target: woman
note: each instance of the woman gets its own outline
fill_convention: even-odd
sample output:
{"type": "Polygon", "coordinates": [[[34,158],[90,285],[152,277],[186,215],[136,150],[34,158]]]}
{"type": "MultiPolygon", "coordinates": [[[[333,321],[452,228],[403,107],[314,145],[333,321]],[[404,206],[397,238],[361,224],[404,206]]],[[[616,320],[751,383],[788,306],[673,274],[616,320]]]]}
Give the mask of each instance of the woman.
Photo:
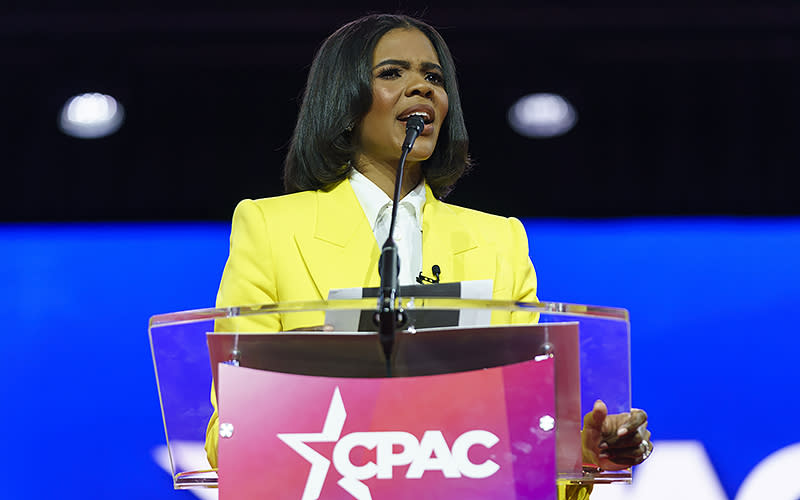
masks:
{"type": "MultiPolygon", "coordinates": [[[[343,26],[323,43],[313,62],[285,168],[286,196],[239,203],[234,215],[230,251],[217,298],[217,306],[325,299],[332,288],[378,286],[379,247],[388,232],[388,218],[398,162],[405,133],[405,122],[413,113],[423,117],[425,126],[408,157],[401,187],[400,217],[395,235],[400,248],[401,284],[410,284],[418,273],[438,264],[443,282],[482,279],[493,280],[493,298],[536,302],[536,276],[528,254],[527,237],[520,222],[450,205],[439,201],[469,167],[468,143],[451,54],[440,35],[429,25],[407,16],[370,15],[343,26]]],[[[640,462],[651,449],[644,411],[607,416],[605,406],[599,401],[585,419],[583,437],[585,459],[612,471],[640,462]]],[[[237,330],[286,330],[322,324],[322,318],[313,315],[295,319],[263,318],[235,325],[237,330]]],[[[209,425],[207,447],[212,465],[216,462],[216,418],[209,425]]],[[[586,490],[570,492],[577,497],[587,494],[586,490]]]]}
{"type": "MultiPolygon", "coordinates": [[[[231,253],[216,300],[219,305],[326,299],[330,289],[379,285],[378,266],[379,248],[388,233],[389,207],[408,115],[421,114],[427,123],[407,159],[401,190],[398,227],[401,268],[400,284],[410,284],[423,269],[428,276],[433,265],[440,266],[442,282],[487,279],[494,280],[493,298],[536,301],[536,276],[528,255],[527,238],[520,222],[449,205],[439,201],[469,167],[468,140],[455,79],[455,69],[448,48],[434,29],[412,18],[393,16],[369,16],[342,27],[323,44],[313,62],[285,168],[284,182],[289,196],[239,203],[233,218],[231,253]],[[275,265],[264,266],[263,249],[268,249],[275,265]]],[[[240,324],[237,329],[286,330],[322,324],[322,317],[292,317],[284,324],[240,324]]]]}

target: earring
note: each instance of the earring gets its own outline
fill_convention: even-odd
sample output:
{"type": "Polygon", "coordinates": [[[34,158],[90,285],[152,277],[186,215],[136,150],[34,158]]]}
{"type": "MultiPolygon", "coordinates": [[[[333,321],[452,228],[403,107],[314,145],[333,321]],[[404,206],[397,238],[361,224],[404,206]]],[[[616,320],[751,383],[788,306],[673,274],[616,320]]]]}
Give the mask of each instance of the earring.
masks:
{"type": "Polygon", "coordinates": [[[345,128],[345,131],[348,132],[352,132],[354,128],[355,125],[354,122],[350,122],[345,128]]]}

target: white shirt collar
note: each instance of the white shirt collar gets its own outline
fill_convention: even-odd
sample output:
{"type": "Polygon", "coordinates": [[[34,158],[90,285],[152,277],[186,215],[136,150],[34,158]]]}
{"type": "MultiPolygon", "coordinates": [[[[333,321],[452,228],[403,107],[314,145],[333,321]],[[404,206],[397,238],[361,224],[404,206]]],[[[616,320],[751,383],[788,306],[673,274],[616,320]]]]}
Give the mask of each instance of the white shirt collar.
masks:
{"type": "MultiPolygon", "coordinates": [[[[370,228],[374,231],[379,214],[387,205],[391,208],[392,202],[391,198],[368,178],[353,167],[349,179],[352,187],[360,203],[370,225],[370,228]]],[[[414,209],[415,216],[420,229],[422,226],[422,210],[426,200],[425,183],[423,178],[418,185],[403,198],[400,202],[401,205],[406,204],[414,209]]]]}

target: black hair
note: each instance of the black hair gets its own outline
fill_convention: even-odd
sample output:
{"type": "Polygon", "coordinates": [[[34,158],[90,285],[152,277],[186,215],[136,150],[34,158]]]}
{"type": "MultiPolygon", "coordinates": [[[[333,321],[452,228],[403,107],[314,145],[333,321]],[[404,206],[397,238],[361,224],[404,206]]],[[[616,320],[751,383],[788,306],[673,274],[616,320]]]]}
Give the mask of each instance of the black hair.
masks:
{"type": "Polygon", "coordinates": [[[357,148],[354,131],[372,105],[372,60],[375,47],[385,33],[398,28],[417,29],[427,36],[437,53],[443,70],[444,88],[448,95],[449,109],[441,128],[436,148],[431,157],[422,163],[423,174],[437,199],[448,195],[457,180],[469,169],[468,137],[461,107],[453,59],[445,42],[434,28],[420,20],[404,15],[374,14],[360,18],[341,27],[323,42],[312,63],[296,125],[284,166],[284,185],[287,193],[329,188],[348,177],[352,167],[350,163],[357,148]]]}

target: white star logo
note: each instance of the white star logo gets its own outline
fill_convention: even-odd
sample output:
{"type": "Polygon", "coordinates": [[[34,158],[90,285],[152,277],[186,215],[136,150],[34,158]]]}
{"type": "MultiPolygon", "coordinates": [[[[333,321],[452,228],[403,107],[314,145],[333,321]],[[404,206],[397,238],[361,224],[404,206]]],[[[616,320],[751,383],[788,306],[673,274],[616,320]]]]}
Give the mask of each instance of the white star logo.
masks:
{"type": "Polygon", "coordinates": [[[322,432],[316,433],[281,433],[276,436],[311,464],[309,475],[302,496],[302,500],[317,500],[321,494],[321,490],[330,466],[330,461],[305,443],[321,443],[338,441],[342,431],[346,417],[346,412],[338,386],[334,392],[323,427],[322,432]]]}

